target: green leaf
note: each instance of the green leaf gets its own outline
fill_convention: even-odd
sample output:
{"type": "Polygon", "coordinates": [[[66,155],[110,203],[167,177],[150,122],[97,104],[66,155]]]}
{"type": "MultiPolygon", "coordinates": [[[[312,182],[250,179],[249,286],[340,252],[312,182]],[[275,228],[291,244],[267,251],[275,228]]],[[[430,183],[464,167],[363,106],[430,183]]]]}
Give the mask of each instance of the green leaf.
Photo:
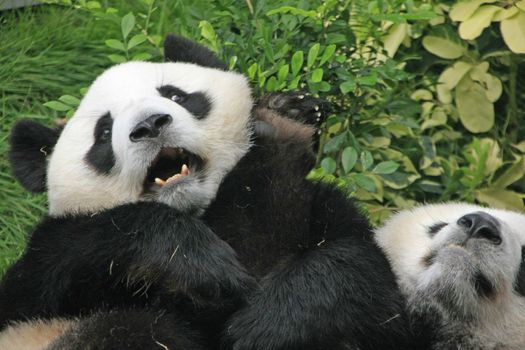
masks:
{"type": "Polygon", "coordinates": [[[363,151],[360,158],[363,169],[363,171],[365,171],[370,168],[373,164],[374,161],[372,155],[369,151],[363,151]]]}
{"type": "Polygon", "coordinates": [[[336,45],[332,44],[330,45],[328,45],[324,50],[320,60],[319,66],[321,66],[326,62],[332,57],[336,50],[336,45]]]}
{"type": "Polygon", "coordinates": [[[297,76],[288,84],[288,88],[291,90],[293,90],[297,89],[301,76],[297,76]]]}
{"type": "Polygon", "coordinates": [[[323,69],[321,68],[317,68],[312,72],[312,76],[311,77],[312,81],[317,83],[318,82],[322,81],[323,75],[323,69]]]}
{"type": "Polygon", "coordinates": [[[525,173],[525,157],[520,156],[511,166],[492,183],[493,186],[499,188],[505,188],[510,185],[514,183],[524,177],[525,173]]]}
{"type": "Polygon", "coordinates": [[[310,68],[314,63],[318,55],[320,49],[320,45],[319,43],[315,43],[310,49],[307,56],[307,67],[310,68]]]}
{"type": "Polygon", "coordinates": [[[433,96],[432,94],[429,90],[423,89],[419,89],[415,91],[410,95],[410,98],[416,101],[421,101],[421,100],[425,101],[429,101],[433,100],[433,96]]]}
{"type": "Polygon", "coordinates": [[[107,56],[113,63],[121,63],[126,62],[126,57],[125,57],[121,55],[113,54],[111,54],[107,56]]]}
{"type": "Polygon", "coordinates": [[[425,49],[431,53],[439,57],[447,59],[455,59],[460,57],[466,52],[466,48],[462,45],[458,43],[452,41],[446,38],[428,35],[423,38],[422,43],[425,49]]]}
{"type": "Polygon", "coordinates": [[[100,9],[101,8],[101,4],[97,1],[87,1],[86,4],[86,8],[90,10],[100,9]]]}
{"type": "Polygon", "coordinates": [[[271,76],[266,82],[266,89],[271,92],[276,90],[277,88],[278,82],[275,76],[271,76]]]}
{"type": "Polygon", "coordinates": [[[147,61],[151,59],[152,57],[152,55],[146,52],[140,52],[142,53],[138,53],[132,57],[133,60],[138,61],[147,61]]]}
{"type": "Polygon", "coordinates": [[[323,92],[327,92],[331,91],[331,85],[327,82],[325,81],[321,81],[319,84],[319,91],[323,92]]]}
{"type": "Polygon", "coordinates": [[[518,150],[523,153],[525,153],[525,140],[522,141],[516,144],[512,144],[512,146],[518,150]]]}
{"type": "Polygon", "coordinates": [[[517,14],[519,10],[517,6],[517,4],[514,4],[516,5],[508,8],[500,8],[500,9],[494,16],[492,20],[493,22],[502,21],[507,19],[517,14]]]}
{"type": "Polygon", "coordinates": [[[342,148],[342,145],[346,142],[347,138],[347,134],[346,132],[335,136],[326,142],[323,148],[324,153],[330,153],[340,151],[338,150],[342,148]]]}
{"type": "Polygon", "coordinates": [[[349,146],[344,149],[342,153],[341,160],[344,172],[348,173],[352,170],[355,165],[357,161],[358,157],[357,150],[356,152],[355,148],[349,146]]]}
{"type": "Polygon", "coordinates": [[[393,161],[383,161],[376,165],[372,171],[373,173],[381,175],[384,174],[389,174],[393,173],[399,168],[399,164],[393,161]]]}
{"type": "Polygon", "coordinates": [[[114,39],[109,39],[105,41],[105,43],[106,45],[111,48],[122,51],[126,51],[125,45],[121,41],[114,39]]]}
{"type": "Polygon", "coordinates": [[[477,200],[483,203],[485,203],[492,207],[504,209],[513,210],[523,211],[524,209],[523,200],[521,195],[513,191],[508,190],[504,190],[500,188],[489,188],[476,191],[475,194],[477,200]]]}
{"type": "Polygon", "coordinates": [[[358,77],[357,80],[358,83],[364,85],[369,86],[373,86],[377,83],[378,79],[378,75],[376,71],[372,71],[370,75],[362,76],[358,77]]]}
{"type": "Polygon", "coordinates": [[[279,83],[283,83],[288,75],[289,71],[289,66],[290,65],[286,64],[282,66],[281,66],[278,72],[278,79],[279,83]]]}
{"type": "Polygon", "coordinates": [[[353,178],[354,178],[357,185],[367,191],[371,192],[375,192],[376,188],[375,184],[373,179],[365,175],[357,173],[358,174],[354,174],[353,178]]]}
{"type": "Polygon", "coordinates": [[[80,104],[80,100],[77,98],[73,96],[69,95],[64,95],[60,97],[59,100],[60,101],[70,106],[76,107],[80,104]]]}
{"type": "Polygon", "coordinates": [[[316,11],[312,10],[308,11],[298,8],[290,6],[283,6],[278,8],[271,10],[266,13],[266,16],[271,16],[275,14],[284,13],[290,13],[293,15],[298,15],[315,19],[317,15],[316,11]]]}
{"type": "Polygon", "coordinates": [[[205,20],[203,20],[199,22],[199,27],[201,30],[201,35],[207,40],[213,44],[215,44],[217,39],[217,36],[212,24],[205,20]]]}
{"type": "Polygon", "coordinates": [[[258,69],[258,65],[257,63],[253,63],[248,69],[247,71],[249,79],[252,80],[254,80],[256,74],[258,69]]]}
{"type": "Polygon", "coordinates": [[[462,22],[468,20],[481,5],[481,4],[495,2],[496,0],[470,0],[465,1],[458,1],[451,9],[449,13],[450,18],[454,21],[462,22]]]}
{"type": "Polygon", "coordinates": [[[135,17],[132,12],[130,12],[123,17],[122,18],[121,23],[121,27],[123,38],[126,39],[135,25],[135,17]]]}
{"type": "Polygon", "coordinates": [[[487,132],[493,127],[495,115],[494,106],[487,98],[485,91],[481,85],[475,82],[468,77],[465,77],[457,86],[455,92],[455,97],[457,108],[461,122],[470,132],[476,133],[487,132]]]}
{"type": "Polygon", "coordinates": [[[515,53],[525,53],[525,12],[519,11],[516,15],[501,22],[500,26],[502,34],[504,41],[511,51],[515,53]]]}
{"type": "Polygon", "coordinates": [[[502,93],[503,89],[501,81],[496,77],[488,73],[487,72],[489,66],[488,62],[483,62],[472,69],[469,74],[472,80],[480,82],[485,89],[485,92],[488,100],[493,103],[498,100],[502,93]]]}
{"type": "Polygon", "coordinates": [[[500,9],[500,7],[491,5],[484,5],[477,9],[471,17],[467,20],[461,23],[459,27],[459,34],[462,39],[468,40],[472,40],[477,38],[481,34],[484,29],[490,25],[494,16],[500,9]]]}
{"type": "Polygon", "coordinates": [[[328,174],[332,174],[336,171],[337,165],[334,159],[330,157],[325,157],[321,162],[321,166],[328,174]]]}
{"type": "Polygon", "coordinates": [[[57,101],[51,101],[44,103],[44,107],[45,106],[51,109],[62,112],[70,110],[72,107],[61,102],[57,101]]]}
{"type": "Polygon", "coordinates": [[[127,46],[128,50],[142,43],[147,40],[147,39],[146,35],[142,34],[137,34],[130,39],[127,46]]]}
{"type": "Polygon", "coordinates": [[[293,54],[291,61],[292,76],[293,74],[294,78],[297,75],[301,68],[303,64],[304,60],[304,55],[303,51],[298,51],[293,54]]]}
{"type": "Polygon", "coordinates": [[[342,93],[345,94],[349,92],[354,92],[356,87],[355,79],[350,81],[346,81],[342,83],[341,83],[339,87],[342,93]]]}
{"type": "Polygon", "coordinates": [[[444,103],[448,104],[452,102],[451,90],[453,90],[459,82],[473,67],[471,64],[461,61],[457,61],[453,66],[446,69],[440,76],[438,80],[438,84],[436,88],[438,95],[439,100],[444,103]]]}
{"type": "Polygon", "coordinates": [[[400,23],[392,25],[389,29],[388,35],[383,38],[383,42],[385,50],[386,50],[389,57],[393,57],[397,51],[401,43],[404,41],[408,34],[408,29],[409,27],[407,23],[400,23]]]}

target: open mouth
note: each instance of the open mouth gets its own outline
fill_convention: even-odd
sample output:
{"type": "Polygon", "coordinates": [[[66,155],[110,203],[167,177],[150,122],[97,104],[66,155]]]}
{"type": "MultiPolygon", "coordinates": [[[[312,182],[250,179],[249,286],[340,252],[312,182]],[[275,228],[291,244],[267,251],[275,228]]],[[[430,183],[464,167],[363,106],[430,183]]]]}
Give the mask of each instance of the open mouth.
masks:
{"type": "Polygon", "coordinates": [[[180,147],[163,147],[152,162],[148,170],[144,183],[144,188],[148,189],[155,185],[158,186],[163,187],[170,184],[179,182],[201,169],[204,163],[201,157],[180,147]]]}

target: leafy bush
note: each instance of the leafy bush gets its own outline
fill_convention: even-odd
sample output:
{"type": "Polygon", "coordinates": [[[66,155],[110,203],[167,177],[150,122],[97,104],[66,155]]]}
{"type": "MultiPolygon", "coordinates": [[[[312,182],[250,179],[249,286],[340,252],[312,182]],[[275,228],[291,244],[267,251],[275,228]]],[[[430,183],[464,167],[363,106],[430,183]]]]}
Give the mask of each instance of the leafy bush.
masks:
{"type": "MultiPolygon", "coordinates": [[[[289,6],[275,0],[255,2],[248,0],[241,6],[234,0],[178,2],[174,5],[143,0],[140,7],[121,9],[104,7],[97,1],[79,1],[75,5],[103,21],[112,21],[121,27],[121,38],[106,38],[105,44],[116,51],[107,58],[116,63],[132,59],[161,59],[160,42],[167,29],[201,41],[230,61],[230,67],[246,74],[259,94],[267,91],[302,90],[329,100],[335,107],[323,130],[317,167],[309,177],[333,182],[349,191],[365,204],[373,221],[380,222],[393,210],[410,207],[416,202],[458,200],[473,201],[504,208],[524,210],[525,132],[523,94],[518,75],[523,68],[525,46],[525,1],[503,2],[470,0],[458,2],[409,1],[405,0],[373,1],[356,0],[302,1],[289,6]],[[166,25],[166,15],[172,22],[166,25]]],[[[78,101],[64,95],[59,101],[49,102],[48,107],[71,113],[78,101]]]]}

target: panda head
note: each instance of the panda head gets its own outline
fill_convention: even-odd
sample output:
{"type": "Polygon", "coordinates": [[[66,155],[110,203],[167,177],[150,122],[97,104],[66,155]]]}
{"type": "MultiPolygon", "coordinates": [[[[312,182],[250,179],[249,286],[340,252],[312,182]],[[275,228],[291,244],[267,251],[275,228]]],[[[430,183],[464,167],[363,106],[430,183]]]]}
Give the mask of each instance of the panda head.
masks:
{"type": "Polygon", "coordinates": [[[10,158],[14,176],[28,189],[34,192],[48,191],[50,214],[57,215],[94,212],[121,204],[144,200],[160,201],[183,211],[205,208],[213,199],[224,176],[250,148],[250,116],[252,105],[251,91],[244,76],[226,70],[225,64],[206,48],[181,37],[168,36],[165,45],[166,63],[129,62],[112,67],[100,75],[91,86],[74,114],[62,131],[50,129],[30,121],[21,121],[14,127],[11,138],[10,158]]]}
{"type": "Polygon", "coordinates": [[[456,203],[450,204],[424,205],[411,210],[402,211],[388,220],[384,226],[376,231],[376,241],[386,254],[398,279],[400,286],[412,306],[426,308],[434,306],[448,316],[462,319],[483,318],[490,318],[503,311],[511,315],[517,310],[521,313],[525,312],[525,215],[508,211],[485,208],[473,205],[456,203]]]}

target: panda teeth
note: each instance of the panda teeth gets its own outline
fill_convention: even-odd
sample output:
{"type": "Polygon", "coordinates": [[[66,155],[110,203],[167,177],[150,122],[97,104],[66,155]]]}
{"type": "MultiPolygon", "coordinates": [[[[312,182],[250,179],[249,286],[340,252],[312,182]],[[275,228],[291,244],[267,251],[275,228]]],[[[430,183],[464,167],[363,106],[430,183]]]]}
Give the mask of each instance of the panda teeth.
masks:
{"type": "Polygon", "coordinates": [[[180,174],[184,176],[190,175],[189,174],[189,169],[187,165],[185,164],[183,164],[181,168],[181,170],[180,174]]]}
{"type": "Polygon", "coordinates": [[[171,182],[179,179],[188,175],[189,175],[189,167],[185,164],[183,164],[181,168],[181,172],[172,176],[165,180],[163,180],[159,178],[155,178],[154,182],[158,185],[162,187],[171,182]]]}
{"type": "Polygon", "coordinates": [[[164,186],[166,183],[167,182],[159,178],[155,178],[154,181],[157,185],[162,186],[164,186]]]}

